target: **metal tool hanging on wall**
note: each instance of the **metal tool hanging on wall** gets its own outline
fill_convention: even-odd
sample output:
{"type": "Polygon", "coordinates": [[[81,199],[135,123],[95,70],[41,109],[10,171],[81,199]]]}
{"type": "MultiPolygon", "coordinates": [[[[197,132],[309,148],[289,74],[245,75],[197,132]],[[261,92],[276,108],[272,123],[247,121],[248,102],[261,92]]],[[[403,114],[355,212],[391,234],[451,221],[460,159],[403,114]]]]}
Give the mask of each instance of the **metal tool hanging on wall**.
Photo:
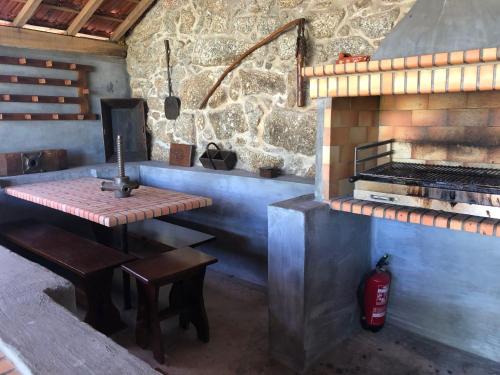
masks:
{"type": "Polygon", "coordinates": [[[297,106],[302,108],[305,104],[304,83],[302,72],[302,68],[304,67],[307,47],[305,36],[305,25],[306,21],[303,17],[292,21],[279,28],[257,43],[239,56],[237,60],[230,65],[222,74],[218,80],[213,86],[205,97],[199,108],[204,109],[210,99],[227,75],[241,64],[243,60],[255,51],[271,42],[294,27],[298,26],[298,33],[296,54],[297,68],[297,106]]]}
{"type": "Polygon", "coordinates": [[[130,197],[133,189],[138,189],[139,185],[136,181],[132,181],[125,173],[125,165],[123,157],[123,153],[122,140],[120,135],[118,135],[116,141],[117,153],[118,175],[113,181],[106,181],[102,182],[101,187],[101,191],[114,191],[115,197],[119,198],[123,198],[130,197]]]}
{"type": "Polygon", "coordinates": [[[169,40],[165,40],[166,59],[167,63],[167,72],[168,86],[169,94],[165,99],[164,106],[165,114],[166,118],[170,120],[174,120],[178,118],[180,114],[181,102],[180,98],[172,95],[172,85],[171,74],[170,59],[171,53],[169,40]]]}

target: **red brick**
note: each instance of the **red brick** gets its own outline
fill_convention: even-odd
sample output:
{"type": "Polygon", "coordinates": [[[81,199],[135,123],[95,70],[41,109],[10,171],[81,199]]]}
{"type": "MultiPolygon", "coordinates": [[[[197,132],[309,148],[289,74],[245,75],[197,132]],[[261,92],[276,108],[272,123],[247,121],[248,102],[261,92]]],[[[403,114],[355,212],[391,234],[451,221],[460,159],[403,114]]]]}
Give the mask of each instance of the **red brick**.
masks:
{"type": "Polygon", "coordinates": [[[403,208],[399,208],[397,214],[397,220],[401,222],[408,222],[411,210],[412,209],[403,208]]]}
{"type": "Polygon", "coordinates": [[[374,217],[383,218],[384,216],[385,209],[386,209],[388,205],[382,205],[375,207],[373,211],[373,215],[374,217]]]}
{"type": "Polygon", "coordinates": [[[500,221],[498,221],[496,227],[496,236],[499,237],[500,237],[500,221]]]}
{"type": "Polygon", "coordinates": [[[453,214],[443,213],[441,213],[435,217],[434,226],[440,228],[448,228],[452,217],[454,216],[453,214]]]}
{"type": "Polygon", "coordinates": [[[436,216],[440,214],[439,213],[438,211],[428,211],[424,213],[422,217],[422,224],[428,226],[434,226],[434,221],[436,216]]]}
{"type": "Polygon", "coordinates": [[[341,210],[345,212],[352,212],[352,205],[357,201],[353,199],[350,199],[342,202],[341,210]]]}
{"type": "Polygon", "coordinates": [[[470,216],[466,215],[458,214],[460,215],[456,215],[451,218],[449,228],[453,230],[457,230],[459,231],[463,230],[464,225],[464,221],[470,216]]]}
{"type": "Polygon", "coordinates": [[[424,109],[428,109],[429,97],[427,94],[409,94],[407,95],[392,95],[382,96],[380,100],[380,108],[386,110],[403,110],[424,109]]]}
{"type": "Polygon", "coordinates": [[[447,122],[447,110],[413,110],[412,113],[412,125],[417,126],[446,126],[447,122]]]}
{"type": "Polygon", "coordinates": [[[472,49],[474,50],[469,50],[465,51],[465,62],[470,63],[475,63],[480,62],[480,49],[472,49]]]}
{"type": "Polygon", "coordinates": [[[425,68],[434,66],[433,65],[433,55],[429,54],[427,55],[421,55],[419,61],[419,66],[425,68]]]}
{"type": "Polygon", "coordinates": [[[467,232],[474,233],[478,233],[480,223],[483,219],[484,218],[474,217],[469,217],[464,223],[464,230],[467,232]]]}
{"type": "Polygon", "coordinates": [[[372,203],[368,203],[362,207],[362,214],[365,215],[371,216],[373,213],[375,207],[377,207],[377,204],[372,203]]]}
{"type": "Polygon", "coordinates": [[[391,206],[393,207],[388,207],[385,211],[384,216],[386,219],[395,220],[396,220],[396,211],[397,211],[395,206],[391,206]]]}
{"type": "Polygon", "coordinates": [[[358,124],[359,126],[368,127],[375,126],[378,121],[378,112],[374,111],[360,111],[359,114],[358,120],[358,124]]]}
{"type": "Polygon", "coordinates": [[[420,224],[421,222],[424,211],[423,210],[415,209],[410,214],[409,218],[409,222],[415,224],[420,224]]]}
{"type": "Polygon", "coordinates": [[[397,110],[393,111],[380,111],[379,124],[381,126],[410,126],[412,119],[412,112],[403,110],[397,110]]]}
{"type": "Polygon", "coordinates": [[[0,374],[6,374],[15,369],[14,365],[6,358],[4,358],[0,360],[0,374]]]}

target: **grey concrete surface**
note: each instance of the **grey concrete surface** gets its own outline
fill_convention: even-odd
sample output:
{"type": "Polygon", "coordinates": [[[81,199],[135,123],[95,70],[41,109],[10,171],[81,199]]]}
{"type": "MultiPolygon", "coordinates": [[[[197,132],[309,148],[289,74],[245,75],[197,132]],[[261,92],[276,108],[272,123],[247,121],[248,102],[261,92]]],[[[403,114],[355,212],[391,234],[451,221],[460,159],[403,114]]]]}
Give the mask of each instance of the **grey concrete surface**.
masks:
{"type": "MultiPolygon", "coordinates": [[[[166,354],[166,362],[164,366],[158,366],[168,375],[291,375],[295,372],[272,359],[269,354],[267,301],[265,289],[212,270],[208,269],[205,285],[205,301],[211,329],[211,341],[207,344],[199,342],[192,326],[187,332],[179,329],[176,318],[162,322],[163,338],[166,354]]],[[[326,352],[309,371],[308,375],[409,375],[495,375],[500,373],[500,365],[426,339],[403,330],[392,325],[388,326],[378,334],[357,331],[350,337],[326,352]]],[[[152,366],[157,367],[151,351],[143,350],[135,345],[134,332],[135,310],[121,313],[128,325],[127,329],[112,336],[112,339],[152,366]]],[[[168,288],[163,288],[161,295],[161,303],[168,305],[168,288]]],[[[118,302],[120,299],[119,288],[115,288],[118,302]]]]}
{"type": "Polygon", "coordinates": [[[351,216],[341,221],[335,213],[329,211],[328,206],[314,201],[313,196],[309,195],[271,205],[268,210],[269,214],[269,248],[268,265],[269,281],[268,285],[269,303],[270,349],[273,356],[297,371],[304,371],[311,367],[319,357],[358,329],[358,312],[356,293],[359,277],[369,268],[370,254],[370,228],[359,217],[351,216]]]}
{"type": "Polygon", "coordinates": [[[156,373],[150,366],[130,354],[124,349],[86,324],[78,320],[70,310],[74,310],[74,288],[70,283],[43,268],[20,257],[0,246],[0,336],[1,346],[8,348],[8,352],[15,355],[14,361],[26,366],[34,375],[43,374],[72,375],[77,374],[128,374],[132,375],[156,373]]]}
{"type": "MultiPolygon", "coordinates": [[[[101,120],[95,121],[0,121],[0,152],[28,151],[41,149],[62,148],[69,150],[69,161],[71,166],[79,166],[105,162],[101,120]]],[[[129,80],[124,59],[77,54],[60,53],[4,47],[0,47],[0,55],[72,62],[94,66],[96,70],[89,75],[90,95],[92,112],[100,115],[100,98],[120,98],[129,97],[130,93],[129,80]]],[[[0,83],[0,89],[1,93],[36,95],[54,95],[77,96],[77,89],[69,87],[62,87],[4,84],[0,83]]],[[[73,113],[78,112],[79,107],[75,105],[18,103],[0,103],[0,112],[46,112],[73,113]]],[[[72,79],[76,79],[76,73],[68,71],[1,65],[1,74],[24,75],[39,77],[72,79]]]]}
{"type": "Polygon", "coordinates": [[[174,168],[161,163],[141,163],[140,171],[141,183],[146,185],[182,191],[188,193],[208,196],[213,199],[213,206],[174,215],[175,222],[216,236],[217,240],[201,246],[200,249],[219,258],[219,262],[214,267],[218,270],[260,285],[267,285],[267,248],[268,228],[267,205],[298,196],[313,193],[314,187],[313,181],[301,178],[284,176],[276,179],[265,179],[251,173],[235,170],[227,172],[221,171],[212,171],[201,168],[174,168]]]}
{"type": "Polygon", "coordinates": [[[396,27],[384,39],[374,55],[373,59],[395,58],[405,56],[410,56],[433,53],[491,47],[496,47],[500,38],[500,28],[498,28],[498,19],[500,15],[500,2],[496,0],[482,0],[478,1],[464,0],[418,0],[413,7],[396,27]]]}

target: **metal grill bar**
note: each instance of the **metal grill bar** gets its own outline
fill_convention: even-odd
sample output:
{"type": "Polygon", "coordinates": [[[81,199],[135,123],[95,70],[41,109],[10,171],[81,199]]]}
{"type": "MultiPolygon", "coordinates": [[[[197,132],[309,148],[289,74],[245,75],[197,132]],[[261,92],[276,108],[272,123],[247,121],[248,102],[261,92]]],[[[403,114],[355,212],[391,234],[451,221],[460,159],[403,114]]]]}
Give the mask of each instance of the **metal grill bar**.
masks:
{"type": "Polygon", "coordinates": [[[442,188],[474,192],[500,194],[500,169],[493,169],[453,166],[445,166],[395,162],[391,162],[359,173],[358,179],[426,187],[442,188]]]}

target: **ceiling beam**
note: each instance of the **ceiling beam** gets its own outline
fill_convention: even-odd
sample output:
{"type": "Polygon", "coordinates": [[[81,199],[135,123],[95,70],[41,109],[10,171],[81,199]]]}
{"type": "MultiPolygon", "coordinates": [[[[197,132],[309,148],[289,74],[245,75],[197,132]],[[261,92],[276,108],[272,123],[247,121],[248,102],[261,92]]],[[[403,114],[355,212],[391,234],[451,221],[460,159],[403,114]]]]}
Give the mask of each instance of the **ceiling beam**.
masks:
{"type": "Polygon", "coordinates": [[[66,31],[67,35],[75,36],[88,21],[103,2],[105,0],[89,0],[84,7],[78,14],[75,18],[71,23],[66,31]]]}
{"type": "Polygon", "coordinates": [[[135,7],[123,22],[116,28],[112,34],[110,39],[113,41],[117,41],[121,39],[125,34],[137,21],[151,5],[155,0],[141,0],[135,7]]]}
{"type": "Polygon", "coordinates": [[[43,0],[28,0],[15,18],[13,22],[13,26],[18,27],[23,27],[28,21],[35,13],[42,1],[43,0]]]}
{"type": "Polygon", "coordinates": [[[20,28],[16,28],[7,26],[0,26],[0,46],[56,51],[60,52],[81,53],[93,55],[100,55],[120,57],[126,57],[126,48],[116,43],[106,41],[77,37],[56,34],[20,28]]]}

